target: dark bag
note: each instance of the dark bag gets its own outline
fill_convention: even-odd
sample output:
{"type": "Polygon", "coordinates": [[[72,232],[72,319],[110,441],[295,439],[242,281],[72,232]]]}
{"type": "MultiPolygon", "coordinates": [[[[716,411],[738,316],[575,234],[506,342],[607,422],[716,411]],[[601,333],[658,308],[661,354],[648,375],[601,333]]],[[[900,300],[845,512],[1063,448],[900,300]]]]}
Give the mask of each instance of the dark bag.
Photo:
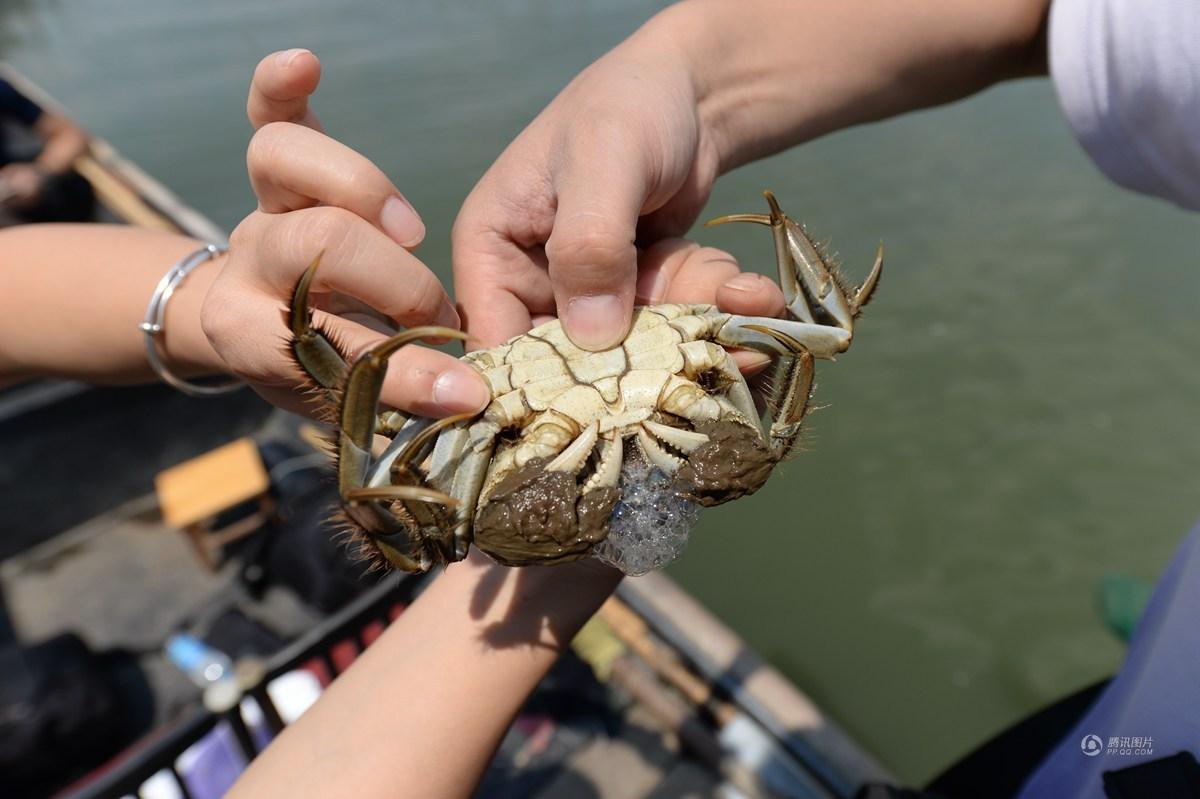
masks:
{"type": "Polygon", "coordinates": [[[153,701],[148,683],[134,656],[118,649],[96,654],[75,634],[66,633],[29,647],[9,642],[0,645],[0,794],[6,797],[45,796],[105,762],[149,729],[153,718],[153,701]]]}

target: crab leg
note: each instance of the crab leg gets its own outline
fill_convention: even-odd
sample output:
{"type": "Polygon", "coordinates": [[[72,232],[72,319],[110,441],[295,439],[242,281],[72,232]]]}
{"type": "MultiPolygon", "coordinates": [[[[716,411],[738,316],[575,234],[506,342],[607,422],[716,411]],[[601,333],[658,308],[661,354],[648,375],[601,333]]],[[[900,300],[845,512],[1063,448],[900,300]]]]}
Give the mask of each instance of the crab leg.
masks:
{"type": "Polygon", "coordinates": [[[877,284],[882,267],[883,249],[879,247],[873,267],[867,279],[847,297],[839,283],[834,269],[804,229],[782,212],[774,195],[768,191],[764,193],[770,207],[771,214],[738,214],[720,217],[705,224],[710,226],[736,222],[748,222],[770,226],[774,237],[779,278],[788,310],[794,318],[810,324],[816,321],[809,304],[810,300],[819,304],[824,312],[835,321],[837,326],[847,331],[852,331],[854,317],[869,300],[877,284]]]}
{"type": "Polygon", "coordinates": [[[413,463],[422,459],[439,434],[443,431],[463,422],[473,419],[477,414],[469,412],[443,418],[430,424],[423,424],[415,435],[407,438],[403,445],[397,451],[390,469],[395,472],[410,471],[413,463]]]}
{"type": "Polygon", "coordinates": [[[791,348],[791,357],[787,360],[782,382],[773,393],[771,399],[772,410],[775,417],[768,432],[772,449],[778,458],[782,459],[790,453],[795,444],[805,416],[814,378],[814,359],[812,353],[797,341],[791,340],[784,334],[768,330],[770,334],[778,336],[779,340],[791,348]]]}
{"type": "MultiPolygon", "coordinates": [[[[325,391],[327,401],[336,406],[337,400],[336,392],[345,381],[349,368],[345,360],[328,338],[312,326],[312,310],[309,300],[312,283],[323,255],[320,253],[301,276],[294,291],[289,314],[289,325],[292,333],[291,350],[297,362],[313,381],[325,391]]],[[[406,414],[393,410],[379,416],[380,432],[390,437],[396,434],[409,419],[406,414]]]]}
{"type": "MultiPolygon", "coordinates": [[[[370,446],[374,431],[376,407],[388,356],[405,343],[419,338],[443,334],[439,328],[420,329],[406,332],[381,344],[352,369],[330,341],[312,325],[312,311],[309,300],[312,283],[321,259],[319,254],[303,274],[294,291],[289,316],[289,325],[293,334],[291,350],[298,364],[324,392],[328,405],[336,405],[338,389],[344,385],[346,398],[340,414],[338,479],[346,514],[368,534],[390,562],[410,572],[428,569],[429,559],[420,540],[409,538],[409,531],[373,496],[355,495],[363,488],[370,466],[370,446]]],[[[410,501],[439,503],[450,497],[426,495],[420,498],[410,497],[410,501]]]]}
{"type": "Polygon", "coordinates": [[[378,415],[376,432],[389,438],[394,438],[412,419],[407,415],[395,410],[388,410],[378,415]]]}
{"type": "Polygon", "coordinates": [[[718,368],[725,376],[729,383],[729,388],[726,397],[733,406],[749,421],[758,419],[759,414],[756,408],[754,399],[747,384],[732,359],[727,359],[718,368]]]}
{"type": "Polygon", "coordinates": [[[330,396],[344,381],[347,370],[347,363],[326,337],[312,326],[312,310],[309,303],[311,285],[322,257],[323,251],[313,261],[300,278],[294,291],[289,317],[292,336],[291,348],[296,360],[306,373],[330,396]]]}
{"type": "Polygon", "coordinates": [[[470,531],[479,492],[493,448],[497,428],[482,420],[467,426],[450,428],[438,436],[427,469],[427,482],[445,488],[458,502],[453,520],[444,526],[446,536],[444,544],[453,554],[452,560],[457,561],[466,556],[471,540],[470,531]],[[479,448],[471,447],[472,440],[478,440],[479,448]]]}
{"type": "MultiPolygon", "coordinates": [[[[368,491],[393,492],[388,498],[400,503],[406,512],[411,516],[426,539],[431,540],[445,561],[457,561],[466,553],[457,554],[453,528],[444,510],[421,503],[431,503],[426,497],[436,497],[436,503],[446,508],[454,508],[460,501],[429,485],[432,481],[414,469],[414,463],[421,461],[442,432],[473,418],[475,414],[467,413],[444,418],[429,424],[422,424],[415,435],[406,436],[403,445],[396,450],[386,470],[386,477],[400,483],[359,490],[368,491]]],[[[380,470],[377,464],[375,471],[377,476],[380,470]]]]}
{"type": "Polygon", "coordinates": [[[771,228],[774,240],[779,282],[783,291],[787,308],[794,317],[808,323],[816,322],[802,291],[791,256],[789,249],[788,233],[784,222],[786,218],[779,209],[773,193],[764,191],[773,212],[769,215],[759,214],[734,214],[722,216],[705,222],[705,227],[709,227],[736,222],[745,222],[765,225],[771,228]]]}
{"type": "Polygon", "coordinates": [[[746,222],[769,226],[773,234],[780,283],[791,319],[786,320],[731,316],[715,336],[720,343],[751,348],[784,356],[784,378],[772,394],[771,405],[775,418],[768,433],[772,449],[780,459],[794,447],[806,410],[813,382],[814,358],[832,358],[850,346],[856,316],[870,299],[878,283],[883,263],[883,247],[879,247],[870,273],[860,286],[851,290],[821,250],[802,227],[783,213],[775,197],[769,192],[763,192],[770,209],[770,214],[737,214],[714,219],[707,225],[746,222]],[[813,302],[821,308],[821,314],[814,314],[813,302]],[[818,315],[822,321],[830,320],[832,324],[818,324],[818,315]]]}
{"type": "MultiPolygon", "coordinates": [[[[578,474],[597,447],[602,447],[599,461],[593,474],[588,477],[581,489],[581,493],[585,494],[600,488],[614,487],[618,486],[623,457],[623,443],[613,430],[601,437],[599,421],[594,421],[582,431],[580,435],[557,456],[544,467],[546,471],[558,471],[578,474]]],[[[684,433],[690,436],[697,435],[692,433],[684,433]]]]}
{"type": "MultiPolygon", "coordinates": [[[[486,474],[488,464],[491,460],[493,449],[490,443],[495,441],[493,436],[487,447],[480,449],[466,449],[460,460],[456,458],[451,461],[455,465],[452,494],[460,500],[452,532],[452,538],[456,561],[466,556],[470,544],[473,538],[472,533],[476,505],[486,474]]],[[[435,461],[438,456],[435,450],[435,461]]],[[[465,445],[466,439],[461,443],[465,445]]]]}
{"type": "MultiPolygon", "coordinates": [[[[430,560],[422,540],[391,514],[380,498],[374,495],[356,496],[356,492],[367,487],[372,465],[371,451],[376,423],[376,412],[390,356],[402,347],[414,341],[437,337],[465,339],[465,333],[447,328],[428,326],[406,330],[377,344],[356,361],[346,380],[340,419],[338,473],[339,492],[346,501],[346,513],[371,536],[395,565],[408,571],[424,571],[430,566],[430,560]]],[[[417,503],[415,516],[431,516],[421,504],[452,505],[453,499],[440,492],[432,492],[438,495],[425,498],[409,497],[408,502],[417,503]]]]}
{"type": "Polygon", "coordinates": [[[413,417],[404,423],[394,435],[384,450],[373,463],[369,477],[365,484],[372,487],[390,484],[391,466],[413,439],[429,427],[437,423],[437,420],[421,417],[413,417]]]}
{"type": "Polygon", "coordinates": [[[428,326],[408,329],[377,344],[356,361],[346,381],[340,420],[339,453],[339,487],[344,496],[347,489],[366,485],[370,469],[372,445],[376,422],[376,412],[388,365],[388,358],[403,346],[422,339],[444,337],[465,340],[467,334],[448,328],[428,326]]]}
{"type": "Polygon", "coordinates": [[[408,485],[390,485],[377,487],[365,487],[350,489],[347,493],[346,500],[351,502],[388,501],[413,501],[440,505],[452,508],[458,504],[457,500],[439,491],[418,486],[408,485]]]}
{"type": "Polygon", "coordinates": [[[773,337],[762,332],[765,327],[776,330],[803,344],[815,357],[831,359],[848,348],[851,342],[851,332],[845,329],[828,325],[812,324],[790,320],[765,317],[731,316],[715,337],[723,345],[742,347],[779,355],[787,354],[789,350],[773,337]]]}
{"type": "Polygon", "coordinates": [[[881,273],[884,255],[882,241],[878,247],[872,268],[868,276],[849,299],[850,307],[854,316],[858,315],[862,307],[868,303],[873,295],[881,273]]]}

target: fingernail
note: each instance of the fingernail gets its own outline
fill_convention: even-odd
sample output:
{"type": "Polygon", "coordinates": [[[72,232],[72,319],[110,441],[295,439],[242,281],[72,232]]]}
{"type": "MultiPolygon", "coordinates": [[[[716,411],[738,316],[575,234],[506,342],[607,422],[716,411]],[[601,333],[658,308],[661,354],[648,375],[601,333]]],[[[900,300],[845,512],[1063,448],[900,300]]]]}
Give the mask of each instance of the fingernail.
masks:
{"type": "Polygon", "coordinates": [[[572,298],[568,303],[564,317],[566,331],[573,342],[580,348],[594,351],[611,348],[619,342],[624,334],[624,306],[616,295],[593,295],[572,298]]]}
{"type": "Polygon", "coordinates": [[[299,56],[303,54],[309,53],[309,50],[302,48],[293,48],[281,52],[276,55],[275,61],[278,67],[287,67],[299,56]]]}
{"type": "Polygon", "coordinates": [[[461,329],[461,320],[455,308],[447,299],[443,299],[442,306],[439,311],[436,320],[436,324],[440,326],[452,328],[456,330],[461,329]]]}
{"type": "Polygon", "coordinates": [[[381,214],[380,223],[385,232],[399,244],[404,247],[413,247],[422,240],[425,233],[425,227],[422,221],[413,208],[400,198],[393,196],[385,201],[381,214]]]}
{"type": "Polygon", "coordinates": [[[761,282],[763,278],[759,275],[755,273],[742,273],[733,278],[725,284],[725,287],[736,291],[753,292],[758,292],[761,288],[761,282]]]}
{"type": "Polygon", "coordinates": [[[462,413],[478,411],[485,407],[491,399],[490,393],[480,376],[469,367],[464,366],[443,372],[433,383],[433,398],[436,403],[450,413],[462,413]]]}

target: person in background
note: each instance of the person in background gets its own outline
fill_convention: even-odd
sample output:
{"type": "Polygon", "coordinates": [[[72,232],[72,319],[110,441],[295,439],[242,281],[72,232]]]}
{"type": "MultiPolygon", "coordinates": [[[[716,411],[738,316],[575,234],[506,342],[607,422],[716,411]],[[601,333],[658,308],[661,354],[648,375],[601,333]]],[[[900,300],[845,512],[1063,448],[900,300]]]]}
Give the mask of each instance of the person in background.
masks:
{"type": "Polygon", "coordinates": [[[0,226],[31,222],[64,221],[88,221],[94,213],[94,197],[89,183],[72,169],[74,161],[87,150],[87,137],[84,131],[69,119],[53,111],[43,109],[16,89],[10,82],[0,78],[0,226]]]}

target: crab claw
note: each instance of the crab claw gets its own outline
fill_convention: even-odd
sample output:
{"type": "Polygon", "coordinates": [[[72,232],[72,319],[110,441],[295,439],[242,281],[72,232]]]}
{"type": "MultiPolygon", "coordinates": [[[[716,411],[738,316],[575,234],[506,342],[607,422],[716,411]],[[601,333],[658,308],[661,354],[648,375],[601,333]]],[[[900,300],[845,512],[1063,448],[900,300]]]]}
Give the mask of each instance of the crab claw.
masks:
{"type": "Polygon", "coordinates": [[[582,489],[585,494],[600,488],[614,488],[618,486],[623,463],[624,444],[621,438],[614,433],[610,433],[606,438],[606,444],[594,474],[588,480],[582,489]]]}
{"type": "Polygon", "coordinates": [[[350,503],[381,501],[413,501],[440,505],[450,508],[457,506],[459,501],[442,492],[432,489],[419,486],[397,485],[390,486],[368,487],[351,489],[346,492],[345,500],[350,503]]]}
{"type": "Polygon", "coordinates": [[[598,442],[599,432],[599,421],[594,421],[567,447],[555,458],[544,467],[548,471],[554,471],[576,473],[581,469],[598,442]]]}
{"type": "Polygon", "coordinates": [[[644,420],[641,425],[646,431],[675,449],[686,454],[690,454],[697,448],[710,440],[708,435],[654,422],[650,420],[644,420]]]}
{"type": "Polygon", "coordinates": [[[671,454],[647,431],[643,424],[637,431],[637,438],[639,446],[643,454],[651,464],[668,476],[673,476],[683,464],[683,460],[671,454]]]}

